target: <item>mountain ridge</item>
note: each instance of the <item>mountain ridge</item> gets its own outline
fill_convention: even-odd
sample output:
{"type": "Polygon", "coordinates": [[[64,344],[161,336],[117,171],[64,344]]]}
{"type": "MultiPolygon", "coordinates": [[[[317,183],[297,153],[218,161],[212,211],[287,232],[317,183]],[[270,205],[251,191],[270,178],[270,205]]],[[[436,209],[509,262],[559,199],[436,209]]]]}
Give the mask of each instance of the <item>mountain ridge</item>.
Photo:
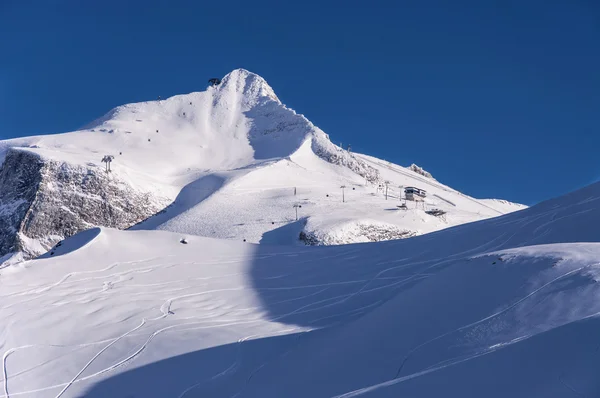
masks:
{"type": "MultiPolygon", "coordinates": [[[[302,211],[315,211],[309,225],[324,225],[320,218],[338,210],[327,198],[338,198],[339,186],[347,185],[360,194],[364,205],[369,207],[368,194],[382,195],[380,185],[386,180],[405,181],[406,175],[386,174],[379,164],[335,146],[325,133],[304,116],[285,106],[265,79],[244,69],[236,69],[224,77],[219,85],[208,87],[205,91],[179,95],[160,100],[127,104],[116,107],[78,131],[0,141],[0,159],[5,187],[0,195],[0,202],[10,221],[1,229],[0,257],[14,251],[22,251],[29,257],[40,254],[64,238],[91,226],[127,228],[141,223],[158,212],[162,218],[170,218],[175,207],[182,224],[199,223],[207,224],[176,230],[182,233],[195,233],[256,242],[274,225],[292,222],[288,215],[294,197],[281,200],[281,194],[262,197],[274,205],[275,212],[251,211],[264,205],[259,201],[235,199],[230,206],[245,208],[239,219],[213,220],[204,208],[210,208],[211,195],[206,196],[207,204],[195,203],[200,209],[187,208],[193,201],[181,196],[187,193],[208,190],[197,181],[208,182],[207,177],[213,175],[224,180],[218,188],[219,195],[236,195],[229,189],[250,178],[259,190],[287,189],[287,193],[299,186],[310,197],[302,211]],[[28,161],[41,161],[40,167],[29,175],[29,186],[45,188],[15,196],[10,182],[12,170],[19,167],[15,150],[31,154],[28,161]],[[100,160],[112,154],[111,173],[104,172],[108,165],[100,160]],[[48,220],[37,224],[29,221],[40,218],[43,213],[48,220]],[[236,229],[233,225],[242,224],[256,226],[236,229]],[[263,177],[257,178],[247,173],[253,170],[263,177]],[[180,214],[188,214],[191,218],[184,222],[180,214]],[[26,218],[37,212],[43,212],[36,217],[26,218]],[[26,203],[31,212],[23,211],[26,203]]],[[[388,216],[364,213],[359,219],[349,214],[337,218],[344,226],[350,221],[365,225],[381,225],[388,216]]],[[[449,225],[504,213],[474,200],[473,205],[479,213],[449,221],[449,225]]],[[[409,229],[416,234],[442,228],[447,224],[419,216],[425,229],[416,231],[413,220],[409,229]]],[[[396,190],[396,198],[402,195],[398,187],[391,187],[390,192],[396,190]]],[[[331,241],[350,243],[339,236],[331,241]]],[[[436,205],[438,200],[432,196],[430,205],[436,205]]],[[[212,214],[221,213],[217,205],[212,214]]],[[[403,224],[395,219],[390,225],[403,224]]]]}

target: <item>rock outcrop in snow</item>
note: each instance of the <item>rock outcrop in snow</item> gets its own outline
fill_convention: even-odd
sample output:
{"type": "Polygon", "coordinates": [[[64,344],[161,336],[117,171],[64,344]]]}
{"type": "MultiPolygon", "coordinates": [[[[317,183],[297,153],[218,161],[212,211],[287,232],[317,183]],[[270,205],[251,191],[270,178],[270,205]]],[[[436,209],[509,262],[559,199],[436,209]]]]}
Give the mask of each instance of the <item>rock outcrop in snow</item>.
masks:
{"type": "Polygon", "coordinates": [[[34,153],[23,150],[10,149],[0,170],[0,256],[13,252],[22,252],[27,257],[38,255],[44,252],[61,239],[97,225],[125,229],[161,210],[169,202],[164,198],[157,198],[148,192],[137,192],[125,183],[98,169],[45,159],[34,153]]]}
{"type": "Polygon", "coordinates": [[[316,135],[312,143],[312,147],[315,154],[330,163],[346,167],[364,178],[369,182],[374,184],[380,182],[380,171],[369,165],[365,162],[359,159],[354,155],[334,145],[326,136],[320,135],[316,135]]]}
{"type": "Polygon", "coordinates": [[[309,224],[305,230],[301,231],[299,237],[306,245],[313,246],[323,246],[340,245],[356,243],[376,242],[409,238],[417,235],[416,232],[400,228],[392,224],[384,223],[371,220],[357,220],[359,221],[335,224],[327,228],[311,229],[309,224]]]}
{"type": "Polygon", "coordinates": [[[431,173],[428,172],[421,167],[413,163],[409,167],[410,170],[425,177],[432,179],[434,179],[431,173]]]}

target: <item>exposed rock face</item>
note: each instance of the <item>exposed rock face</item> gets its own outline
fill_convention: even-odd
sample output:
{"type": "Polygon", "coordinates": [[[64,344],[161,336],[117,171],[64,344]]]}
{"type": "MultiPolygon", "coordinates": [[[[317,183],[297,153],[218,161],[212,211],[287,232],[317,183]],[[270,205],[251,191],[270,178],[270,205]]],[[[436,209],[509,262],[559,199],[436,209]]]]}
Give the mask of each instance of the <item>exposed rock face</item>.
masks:
{"type": "Polygon", "coordinates": [[[0,256],[13,252],[22,251],[26,257],[37,255],[46,250],[62,239],[93,226],[103,226],[123,229],[147,218],[164,208],[170,202],[165,198],[158,198],[147,193],[136,191],[124,182],[96,167],[75,166],[65,162],[43,159],[35,153],[14,149],[10,149],[0,170],[0,256]]]}
{"type": "Polygon", "coordinates": [[[300,232],[299,239],[307,245],[314,246],[319,246],[338,245],[363,242],[376,242],[381,241],[403,239],[416,236],[417,232],[399,228],[393,225],[380,223],[359,222],[352,225],[341,226],[340,230],[322,231],[317,231],[305,230],[300,232]]]}
{"type": "Polygon", "coordinates": [[[23,151],[10,150],[5,159],[0,171],[0,256],[21,250],[18,234],[21,229],[21,225],[35,199],[38,188],[41,181],[41,170],[44,164],[39,157],[31,153],[23,151]]]}
{"type": "Polygon", "coordinates": [[[428,172],[421,167],[413,163],[409,168],[410,170],[428,178],[434,179],[431,173],[428,172]]]}
{"type": "Polygon", "coordinates": [[[313,139],[312,148],[316,155],[328,162],[338,165],[347,167],[357,174],[363,177],[368,181],[372,183],[376,183],[380,182],[380,172],[363,161],[357,158],[352,154],[338,147],[331,143],[326,135],[322,132],[318,131],[313,139]]]}

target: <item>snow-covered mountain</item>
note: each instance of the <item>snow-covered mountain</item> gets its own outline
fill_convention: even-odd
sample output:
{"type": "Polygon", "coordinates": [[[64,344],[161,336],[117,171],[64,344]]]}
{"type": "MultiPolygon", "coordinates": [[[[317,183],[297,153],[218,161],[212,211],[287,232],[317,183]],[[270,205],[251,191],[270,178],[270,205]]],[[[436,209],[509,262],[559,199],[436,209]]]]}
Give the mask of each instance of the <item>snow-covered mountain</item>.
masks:
{"type": "Polygon", "coordinates": [[[65,237],[94,226],[162,230],[242,241],[281,244],[307,243],[312,244],[336,244],[408,237],[521,209],[521,205],[502,206],[466,196],[438,182],[417,165],[405,168],[368,156],[350,153],[332,144],[327,135],[303,116],[282,104],[266,81],[257,75],[239,68],[225,76],[220,84],[202,91],[161,100],[120,106],[77,132],[0,141],[0,215],[0,256],[23,251],[27,257],[41,254],[65,237]],[[401,190],[406,186],[417,186],[429,192],[425,205],[418,208],[410,201],[407,210],[399,210],[401,190]],[[435,208],[447,213],[440,217],[425,212],[435,208]],[[101,162],[107,154],[114,157],[107,172],[108,164],[101,162]],[[269,234],[287,224],[286,233],[269,234]]]}
{"type": "Polygon", "coordinates": [[[30,255],[53,247],[40,257],[0,268],[0,398],[141,397],[291,398],[396,397],[593,397],[600,396],[598,334],[600,330],[600,234],[600,183],[529,208],[498,199],[474,199],[444,185],[419,166],[402,167],[367,155],[352,154],[332,144],[325,133],[281,103],[262,77],[237,69],[207,91],[119,107],[79,132],[0,141],[0,247],[4,254],[25,249],[30,255]],[[400,194],[407,185],[427,190],[427,200],[421,208],[408,200],[406,210],[400,210],[400,194]],[[338,244],[410,237],[414,238],[364,244],[338,244]],[[113,154],[110,173],[101,159],[113,154]],[[306,247],[304,243],[337,246],[306,247]]]}
{"type": "MultiPolygon", "coordinates": [[[[182,245],[181,234],[164,231],[123,231],[94,228],[66,240],[50,254],[0,271],[0,349],[3,398],[28,397],[142,397],[146,398],[237,397],[289,398],[374,397],[493,397],[595,397],[600,395],[598,335],[600,331],[600,236],[596,230],[600,220],[600,183],[518,212],[404,240],[325,247],[298,247],[261,245],[191,236],[182,245]]],[[[287,234],[285,225],[268,234],[287,234]]]]}

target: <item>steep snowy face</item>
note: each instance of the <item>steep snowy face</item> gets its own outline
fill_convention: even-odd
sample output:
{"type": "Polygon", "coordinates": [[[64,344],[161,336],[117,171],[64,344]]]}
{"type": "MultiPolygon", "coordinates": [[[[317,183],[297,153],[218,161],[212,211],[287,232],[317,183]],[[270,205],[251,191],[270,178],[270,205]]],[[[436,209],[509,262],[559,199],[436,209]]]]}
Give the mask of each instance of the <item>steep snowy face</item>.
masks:
{"type": "Polygon", "coordinates": [[[238,69],[225,76],[220,85],[208,89],[213,95],[211,119],[218,125],[219,130],[232,131],[238,129],[238,134],[246,138],[253,151],[254,159],[261,160],[286,157],[297,151],[304,141],[311,138],[316,131],[315,127],[306,118],[283,105],[279,100],[272,89],[262,77],[242,69],[238,69]]]}
{"type": "Polygon", "coordinates": [[[219,97],[226,97],[241,96],[241,103],[246,111],[261,102],[271,100],[281,105],[281,104],[274,91],[262,77],[256,74],[250,72],[244,69],[238,69],[231,72],[224,77],[219,85],[212,87],[219,97]]]}

